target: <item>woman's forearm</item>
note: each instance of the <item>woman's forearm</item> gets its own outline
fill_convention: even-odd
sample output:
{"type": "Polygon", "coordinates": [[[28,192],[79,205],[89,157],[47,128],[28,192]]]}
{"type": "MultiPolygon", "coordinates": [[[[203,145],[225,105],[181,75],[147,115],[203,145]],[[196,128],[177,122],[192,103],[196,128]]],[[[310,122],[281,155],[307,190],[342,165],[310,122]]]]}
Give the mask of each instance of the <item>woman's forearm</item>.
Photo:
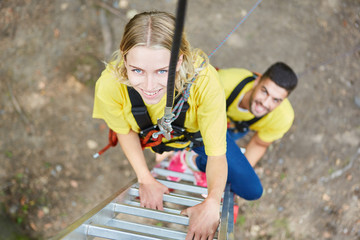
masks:
{"type": "Polygon", "coordinates": [[[149,178],[153,178],[148,168],[141,146],[139,137],[137,133],[131,130],[128,134],[117,134],[118,139],[121,147],[122,147],[123,151],[128,159],[134,170],[137,176],[139,183],[141,183],[146,182],[149,178]]]}
{"type": "Polygon", "coordinates": [[[220,203],[227,179],[227,168],[228,170],[226,158],[225,154],[220,156],[209,156],[208,159],[206,169],[206,174],[208,189],[208,198],[210,198],[214,199],[218,202],[220,203]]]}

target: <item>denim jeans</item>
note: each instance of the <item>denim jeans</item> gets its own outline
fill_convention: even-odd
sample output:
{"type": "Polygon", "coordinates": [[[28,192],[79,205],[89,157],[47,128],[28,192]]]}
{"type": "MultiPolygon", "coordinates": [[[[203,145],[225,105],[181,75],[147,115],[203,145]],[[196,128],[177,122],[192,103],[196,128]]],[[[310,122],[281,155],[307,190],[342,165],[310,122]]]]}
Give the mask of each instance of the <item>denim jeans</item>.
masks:
{"type": "Polygon", "coordinates": [[[228,132],[234,141],[238,140],[239,139],[244,137],[249,131],[250,130],[248,130],[244,132],[240,132],[229,129],[228,128],[228,132]]]}
{"type": "MultiPolygon", "coordinates": [[[[227,133],[227,150],[226,155],[228,166],[228,176],[227,181],[230,185],[231,191],[243,198],[247,200],[255,200],[261,197],[263,190],[260,180],[252,167],[238,146],[235,141],[230,135],[229,130],[227,133]]],[[[196,163],[199,170],[205,172],[206,168],[207,160],[207,156],[205,153],[204,146],[192,149],[198,154],[196,159],[196,163]]]]}

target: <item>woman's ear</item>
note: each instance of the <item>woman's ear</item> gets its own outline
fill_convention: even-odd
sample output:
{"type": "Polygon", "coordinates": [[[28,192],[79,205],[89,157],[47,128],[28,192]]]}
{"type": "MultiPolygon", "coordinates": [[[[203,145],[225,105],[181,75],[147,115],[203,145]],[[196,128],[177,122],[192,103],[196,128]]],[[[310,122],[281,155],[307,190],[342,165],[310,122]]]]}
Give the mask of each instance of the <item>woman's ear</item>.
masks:
{"type": "Polygon", "coordinates": [[[176,71],[180,71],[179,70],[183,61],[183,54],[181,54],[178,59],[177,66],[176,67],[176,71]]]}

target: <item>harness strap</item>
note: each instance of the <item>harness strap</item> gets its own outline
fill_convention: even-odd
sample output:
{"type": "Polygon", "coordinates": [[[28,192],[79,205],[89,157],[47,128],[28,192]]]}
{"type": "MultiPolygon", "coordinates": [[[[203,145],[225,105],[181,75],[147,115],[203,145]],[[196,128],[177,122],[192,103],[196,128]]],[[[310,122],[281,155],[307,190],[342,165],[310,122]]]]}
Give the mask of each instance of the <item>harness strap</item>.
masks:
{"type": "MultiPolygon", "coordinates": [[[[255,73],[253,73],[253,76],[248,77],[240,82],[234,89],[226,101],[226,110],[228,110],[229,106],[230,106],[241,91],[245,86],[248,83],[255,80],[261,74],[255,73]]],[[[250,126],[265,116],[260,116],[262,117],[255,117],[249,120],[245,121],[234,121],[231,119],[235,124],[237,130],[241,132],[244,132],[248,130],[250,126]]]]}
{"type": "Polygon", "coordinates": [[[135,89],[128,86],[127,88],[128,90],[128,94],[132,105],[132,109],[131,110],[134,117],[137,123],[141,130],[144,130],[149,128],[153,126],[152,122],[146,107],[140,95],[135,89]]]}
{"type": "Polygon", "coordinates": [[[248,77],[240,82],[234,89],[228,98],[227,97],[226,104],[226,111],[228,108],[239,94],[246,84],[256,79],[257,76],[253,75],[253,76],[248,77]]]}

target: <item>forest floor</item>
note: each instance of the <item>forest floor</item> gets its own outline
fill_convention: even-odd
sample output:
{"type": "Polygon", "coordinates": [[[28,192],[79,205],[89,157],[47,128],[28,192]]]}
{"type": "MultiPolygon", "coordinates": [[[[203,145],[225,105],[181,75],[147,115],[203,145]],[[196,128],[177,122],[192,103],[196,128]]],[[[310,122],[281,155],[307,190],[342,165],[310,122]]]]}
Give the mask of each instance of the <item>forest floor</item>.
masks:
{"type": "MultiPolygon", "coordinates": [[[[113,1],[57,0],[51,1],[29,0],[1,0],[0,5],[0,234],[0,239],[45,239],[56,234],[133,179],[135,175],[119,147],[113,148],[98,159],[93,159],[91,155],[107,144],[107,128],[103,121],[92,119],[94,84],[104,67],[103,63],[118,46],[125,23],[137,12],[157,9],[175,13],[176,0],[128,0],[113,1]]],[[[280,140],[272,144],[256,169],[264,188],[263,198],[252,202],[241,200],[239,216],[235,227],[236,239],[360,239],[360,0],[274,0],[262,2],[248,18],[231,36],[210,60],[213,65],[220,68],[241,67],[262,73],[275,61],[282,61],[294,68],[299,77],[299,85],[289,98],[295,110],[296,118],[291,130],[280,140]]],[[[192,46],[210,53],[249,11],[256,1],[221,0],[217,1],[198,0],[189,2],[185,27],[192,46]]],[[[154,160],[154,155],[147,154],[149,162],[154,160]]]]}

